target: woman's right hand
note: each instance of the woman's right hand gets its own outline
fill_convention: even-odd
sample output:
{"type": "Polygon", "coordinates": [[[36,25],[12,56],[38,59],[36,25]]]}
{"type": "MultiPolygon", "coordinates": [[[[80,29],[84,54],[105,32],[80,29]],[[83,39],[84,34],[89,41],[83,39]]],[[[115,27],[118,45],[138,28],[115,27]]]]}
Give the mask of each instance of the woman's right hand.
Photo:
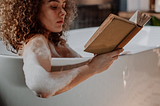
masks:
{"type": "Polygon", "coordinates": [[[110,67],[114,60],[117,60],[120,53],[123,52],[123,49],[120,49],[112,52],[99,55],[95,55],[91,61],[90,61],[88,65],[90,70],[95,73],[95,74],[100,73],[106,70],[110,67]]]}

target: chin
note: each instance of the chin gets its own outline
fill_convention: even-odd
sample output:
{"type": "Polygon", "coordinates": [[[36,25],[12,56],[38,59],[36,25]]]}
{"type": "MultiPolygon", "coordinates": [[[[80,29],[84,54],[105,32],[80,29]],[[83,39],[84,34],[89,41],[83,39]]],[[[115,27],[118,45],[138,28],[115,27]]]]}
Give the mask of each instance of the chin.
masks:
{"type": "Polygon", "coordinates": [[[52,32],[57,33],[62,31],[62,28],[57,28],[54,30],[50,32],[52,32]]]}

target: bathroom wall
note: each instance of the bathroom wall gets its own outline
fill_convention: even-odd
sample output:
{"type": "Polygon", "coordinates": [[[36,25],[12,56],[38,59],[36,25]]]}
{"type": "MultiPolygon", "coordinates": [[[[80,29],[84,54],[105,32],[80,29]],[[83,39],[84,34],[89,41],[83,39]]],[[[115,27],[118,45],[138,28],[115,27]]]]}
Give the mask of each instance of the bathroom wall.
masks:
{"type": "Polygon", "coordinates": [[[155,0],[155,12],[160,12],[160,0],[155,0]]]}
{"type": "Polygon", "coordinates": [[[120,0],[120,11],[126,11],[127,9],[127,0],[120,0]]]}
{"type": "Polygon", "coordinates": [[[107,17],[110,13],[117,14],[118,14],[119,8],[119,0],[78,0],[78,16],[75,20],[75,21],[72,25],[71,29],[76,29],[81,28],[92,27],[99,26],[107,17]]]}
{"type": "Polygon", "coordinates": [[[127,11],[137,11],[135,10],[149,11],[150,9],[150,0],[127,0],[127,11]]]}

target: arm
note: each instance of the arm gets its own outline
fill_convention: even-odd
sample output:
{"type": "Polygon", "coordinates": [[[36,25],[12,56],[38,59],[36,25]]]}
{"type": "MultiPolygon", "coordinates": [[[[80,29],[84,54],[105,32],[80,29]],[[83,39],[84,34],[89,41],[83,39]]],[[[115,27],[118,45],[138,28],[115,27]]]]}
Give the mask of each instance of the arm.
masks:
{"type": "Polygon", "coordinates": [[[51,54],[48,46],[48,42],[46,38],[41,35],[36,35],[36,37],[35,37],[28,42],[24,49],[23,58],[24,65],[23,68],[25,76],[26,85],[38,96],[46,98],[47,97],[53,96],[59,90],[63,88],[71,82],[80,72],[80,70],[78,69],[71,69],[66,71],[56,72],[51,72],[51,54]]]}
{"type": "Polygon", "coordinates": [[[110,66],[113,61],[113,60],[117,59],[118,55],[121,51],[115,51],[114,53],[110,53],[101,55],[94,57],[92,61],[88,64],[77,68],[65,71],[54,72],[50,72],[51,64],[51,54],[49,49],[47,45],[47,40],[42,36],[35,38],[28,42],[28,43],[25,47],[23,57],[24,64],[23,68],[25,76],[26,82],[26,84],[37,96],[45,98],[64,92],[72,88],[90,77],[96,74],[105,70],[110,66]]]}
{"type": "Polygon", "coordinates": [[[79,74],[74,78],[75,79],[71,81],[71,83],[62,89],[56,92],[55,95],[59,94],[68,90],[72,88],[80,83],[84,81],[90,77],[94,75],[102,72],[108,69],[113,62],[113,61],[118,59],[119,54],[123,51],[123,49],[119,49],[119,50],[111,52],[112,53],[108,53],[100,55],[96,55],[88,64],[78,68],[80,70],[81,70],[79,74]]]}

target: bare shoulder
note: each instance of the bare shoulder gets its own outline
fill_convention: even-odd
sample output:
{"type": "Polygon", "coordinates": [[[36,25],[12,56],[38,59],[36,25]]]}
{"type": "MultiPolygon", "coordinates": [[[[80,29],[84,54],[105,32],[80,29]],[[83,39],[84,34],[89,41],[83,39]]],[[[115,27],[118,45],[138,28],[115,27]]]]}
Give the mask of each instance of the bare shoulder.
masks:
{"type": "Polygon", "coordinates": [[[45,37],[44,35],[40,34],[35,34],[29,41],[28,43],[31,43],[42,42],[42,41],[47,42],[48,41],[45,37]]]}
{"type": "Polygon", "coordinates": [[[37,47],[39,47],[45,45],[43,44],[47,45],[48,41],[44,36],[45,35],[39,34],[37,34],[33,36],[25,46],[26,47],[34,47],[32,46],[37,47]]]}
{"type": "Polygon", "coordinates": [[[34,38],[33,36],[26,45],[25,44],[24,51],[28,52],[31,51],[37,54],[41,53],[46,54],[46,53],[49,54],[50,50],[49,51],[48,40],[41,34],[36,34],[35,36],[34,34],[34,38]]]}

